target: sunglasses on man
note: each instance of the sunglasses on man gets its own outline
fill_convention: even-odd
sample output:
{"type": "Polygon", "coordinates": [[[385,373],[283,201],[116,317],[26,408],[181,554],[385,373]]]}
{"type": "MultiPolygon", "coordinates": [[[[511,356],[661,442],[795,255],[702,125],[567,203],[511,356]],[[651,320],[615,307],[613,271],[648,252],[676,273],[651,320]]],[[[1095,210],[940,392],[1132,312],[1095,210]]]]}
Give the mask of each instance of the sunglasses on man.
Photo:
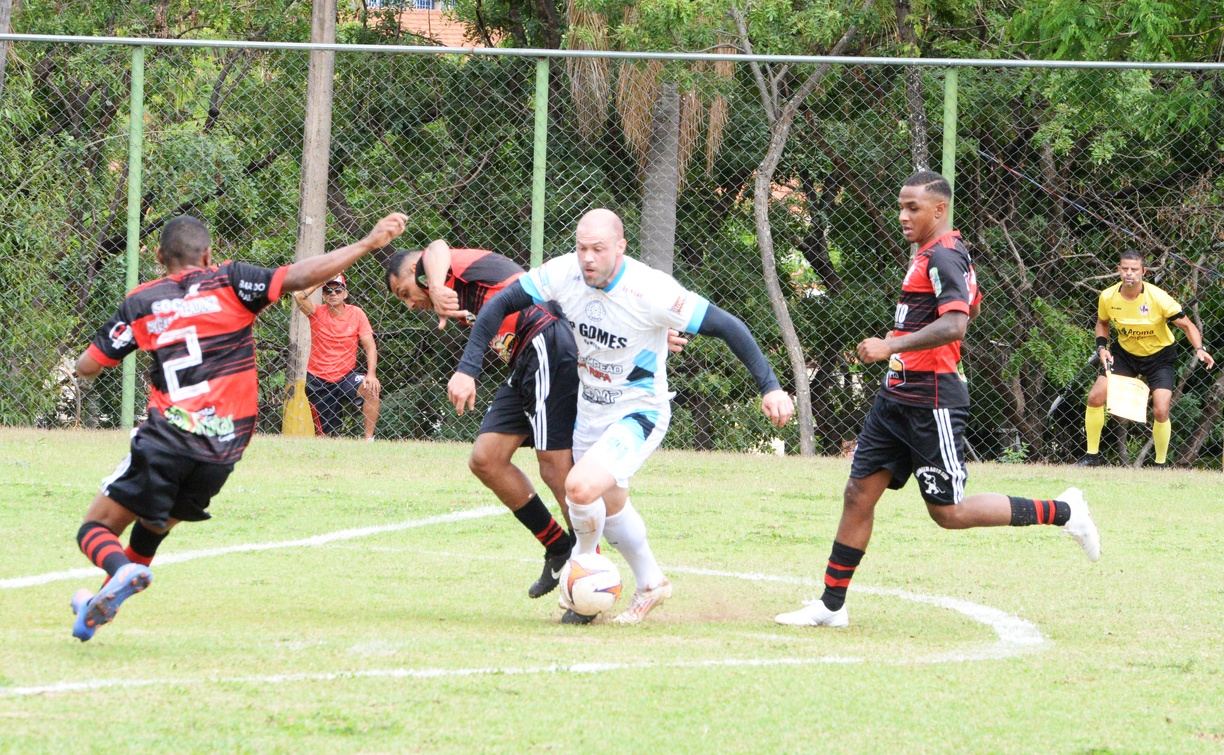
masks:
{"type": "Polygon", "coordinates": [[[345,290],[345,288],[341,286],[324,286],[322,289],[323,294],[332,294],[341,292],[345,290]]]}

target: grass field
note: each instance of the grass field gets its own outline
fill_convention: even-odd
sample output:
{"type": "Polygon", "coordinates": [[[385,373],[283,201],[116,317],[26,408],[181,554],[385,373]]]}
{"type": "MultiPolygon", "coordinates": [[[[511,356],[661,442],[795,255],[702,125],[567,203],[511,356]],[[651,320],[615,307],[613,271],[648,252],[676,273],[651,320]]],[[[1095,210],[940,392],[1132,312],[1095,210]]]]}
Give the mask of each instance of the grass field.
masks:
{"type": "Polygon", "coordinates": [[[117,620],[84,645],[71,638],[68,599],[76,589],[100,584],[73,541],[86,504],[127,449],[124,434],[0,430],[0,534],[0,751],[188,751],[1089,752],[1224,752],[1224,481],[1218,473],[972,465],[969,490],[1052,496],[1073,483],[1084,489],[1102,533],[1103,557],[1093,566],[1070,539],[1052,527],[944,532],[929,520],[914,488],[887,495],[878,510],[875,537],[849,595],[851,626],[844,630],[780,628],[771,617],[817,595],[840,507],[846,461],[659,452],[634,482],[634,498],[676,594],[639,627],[559,625],[555,594],[533,602],[524,591],[539,573],[541,550],[466,470],[466,446],[257,438],[213,506],[214,521],[183,525],[163,544],[151,589],[125,603],[117,620]]]}

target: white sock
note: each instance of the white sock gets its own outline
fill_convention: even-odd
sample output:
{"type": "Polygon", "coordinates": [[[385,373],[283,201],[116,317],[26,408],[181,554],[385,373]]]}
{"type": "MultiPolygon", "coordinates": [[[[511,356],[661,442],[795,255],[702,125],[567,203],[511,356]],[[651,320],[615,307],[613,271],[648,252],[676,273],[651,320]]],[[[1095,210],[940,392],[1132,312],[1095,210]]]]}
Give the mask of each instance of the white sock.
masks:
{"type": "Polygon", "coordinates": [[[577,542],[572,551],[573,555],[589,553],[595,553],[605,528],[606,510],[602,497],[587,505],[579,505],[566,498],[566,504],[570,513],[570,519],[577,542]]]}
{"type": "Polygon", "coordinates": [[[658,565],[647,541],[646,528],[643,520],[631,503],[627,500],[624,508],[618,514],[606,517],[604,528],[604,535],[611,546],[615,548],[627,561],[633,572],[637,589],[643,590],[656,588],[664,581],[665,577],[658,565]]]}

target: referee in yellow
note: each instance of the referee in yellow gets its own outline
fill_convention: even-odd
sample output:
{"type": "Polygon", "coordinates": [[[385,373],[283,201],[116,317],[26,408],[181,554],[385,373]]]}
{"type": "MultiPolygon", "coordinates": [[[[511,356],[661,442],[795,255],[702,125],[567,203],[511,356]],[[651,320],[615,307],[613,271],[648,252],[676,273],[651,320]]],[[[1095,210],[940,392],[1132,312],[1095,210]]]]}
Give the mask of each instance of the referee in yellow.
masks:
{"type": "MultiPolygon", "coordinates": [[[[1184,313],[1181,305],[1163,290],[1142,280],[1146,270],[1141,253],[1129,249],[1121,254],[1118,271],[1122,281],[1100,292],[1095,330],[1098,354],[1104,367],[1121,376],[1145,378],[1151,391],[1154,417],[1153,436],[1156,466],[1166,466],[1171,432],[1169,416],[1176,371],[1176,348],[1170,324],[1182,330],[1195,350],[1196,359],[1211,369],[1216,362],[1204,346],[1200,331],[1184,313]],[[1111,351],[1108,338],[1111,322],[1117,331],[1116,349],[1111,351]]],[[[1101,374],[1088,394],[1085,422],[1088,451],[1076,466],[1098,466],[1102,463],[1099,452],[1100,440],[1104,424],[1107,393],[1107,375],[1101,374]]]]}

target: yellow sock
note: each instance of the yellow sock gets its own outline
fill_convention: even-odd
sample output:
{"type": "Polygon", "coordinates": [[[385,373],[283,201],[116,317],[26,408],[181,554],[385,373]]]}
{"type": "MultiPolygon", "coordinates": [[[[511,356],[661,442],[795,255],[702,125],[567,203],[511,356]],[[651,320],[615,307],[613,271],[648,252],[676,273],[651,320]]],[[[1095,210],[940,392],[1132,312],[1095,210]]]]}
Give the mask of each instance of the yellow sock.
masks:
{"type": "Polygon", "coordinates": [[[1105,406],[1096,407],[1088,406],[1085,413],[1086,440],[1087,454],[1099,454],[1100,439],[1105,422],[1105,406]]]}
{"type": "Polygon", "coordinates": [[[1154,421],[1153,426],[1153,435],[1155,454],[1155,462],[1159,464],[1166,463],[1168,447],[1169,447],[1171,435],[1171,422],[1168,420],[1162,422],[1154,421]]]}

